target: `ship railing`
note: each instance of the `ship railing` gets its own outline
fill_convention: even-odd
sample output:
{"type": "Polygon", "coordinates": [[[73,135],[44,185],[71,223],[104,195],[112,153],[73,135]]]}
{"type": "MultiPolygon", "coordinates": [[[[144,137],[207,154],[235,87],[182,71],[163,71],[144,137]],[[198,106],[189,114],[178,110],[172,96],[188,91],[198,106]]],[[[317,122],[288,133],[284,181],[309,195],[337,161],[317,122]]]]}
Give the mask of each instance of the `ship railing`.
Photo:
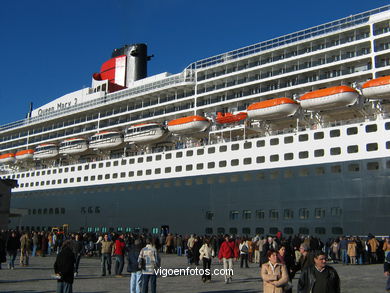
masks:
{"type": "Polygon", "coordinates": [[[194,77],[187,69],[181,73],[169,76],[161,80],[149,83],[132,88],[105,95],[104,96],[93,100],[78,104],[59,110],[51,112],[41,116],[27,118],[0,126],[0,132],[26,125],[41,122],[56,117],[67,114],[106,104],[113,102],[117,102],[125,100],[135,96],[159,89],[163,89],[175,85],[186,83],[194,83],[195,81],[194,77]]]}
{"type": "Polygon", "coordinates": [[[301,41],[307,39],[327,34],[365,23],[368,21],[370,16],[379,13],[390,10],[390,4],[382,7],[358,14],[350,16],[334,21],[286,35],[266,41],[221,54],[194,62],[189,65],[186,69],[201,69],[250,55],[285,45],[301,41]]]}

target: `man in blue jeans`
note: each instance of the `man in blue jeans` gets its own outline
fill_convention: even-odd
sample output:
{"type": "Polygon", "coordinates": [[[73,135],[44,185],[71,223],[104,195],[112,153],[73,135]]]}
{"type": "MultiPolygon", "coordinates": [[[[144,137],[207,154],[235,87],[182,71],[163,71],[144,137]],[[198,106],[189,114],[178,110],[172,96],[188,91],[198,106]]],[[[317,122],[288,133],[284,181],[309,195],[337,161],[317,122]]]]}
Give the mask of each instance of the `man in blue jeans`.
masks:
{"type": "Polygon", "coordinates": [[[341,237],[340,244],[340,249],[341,259],[343,264],[348,264],[348,254],[347,256],[348,241],[345,237],[341,237]]]}
{"type": "Polygon", "coordinates": [[[152,244],[152,240],[148,239],[146,241],[146,245],[141,251],[138,260],[139,265],[142,269],[142,293],[147,293],[148,289],[149,281],[151,286],[151,292],[154,293],[156,292],[156,274],[155,270],[160,267],[160,259],[158,253],[156,249],[152,244]]]}

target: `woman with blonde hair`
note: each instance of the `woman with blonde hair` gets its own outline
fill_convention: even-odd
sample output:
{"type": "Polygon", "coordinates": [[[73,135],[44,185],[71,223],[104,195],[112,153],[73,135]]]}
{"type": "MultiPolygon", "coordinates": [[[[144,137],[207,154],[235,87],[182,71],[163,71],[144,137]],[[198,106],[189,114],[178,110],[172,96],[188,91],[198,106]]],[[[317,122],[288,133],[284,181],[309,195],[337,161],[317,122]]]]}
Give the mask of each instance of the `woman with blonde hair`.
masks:
{"type": "Polygon", "coordinates": [[[288,285],[289,278],[287,270],[285,264],[278,263],[278,259],[276,251],[270,250],[267,253],[268,262],[263,264],[261,268],[261,275],[263,282],[263,293],[283,293],[284,289],[284,286],[288,285]]]}

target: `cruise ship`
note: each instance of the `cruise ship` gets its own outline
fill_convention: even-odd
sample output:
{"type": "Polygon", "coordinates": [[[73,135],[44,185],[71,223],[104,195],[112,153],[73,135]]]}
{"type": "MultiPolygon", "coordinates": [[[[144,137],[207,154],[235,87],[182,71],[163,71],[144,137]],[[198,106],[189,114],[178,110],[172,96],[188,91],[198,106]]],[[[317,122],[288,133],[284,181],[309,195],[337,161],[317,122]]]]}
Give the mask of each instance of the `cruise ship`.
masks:
{"type": "Polygon", "coordinates": [[[273,235],[280,231],[287,237],[296,234],[312,235],[323,238],[344,235],[388,234],[390,218],[390,5],[388,5],[191,63],[178,74],[163,73],[152,76],[147,75],[148,52],[146,44],[131,44],[115,50],[98,72],[92,75],[91,87],[70,93],[29,112],[26,119],[0,126],[0,178],[17,180],[18,186],[12,191],[10,228],[22,230],[49,230],[54,226],[68,225],[69,230],[104,233],[109,231],[159,233],[163,232],[208,234],[273,235]]]}

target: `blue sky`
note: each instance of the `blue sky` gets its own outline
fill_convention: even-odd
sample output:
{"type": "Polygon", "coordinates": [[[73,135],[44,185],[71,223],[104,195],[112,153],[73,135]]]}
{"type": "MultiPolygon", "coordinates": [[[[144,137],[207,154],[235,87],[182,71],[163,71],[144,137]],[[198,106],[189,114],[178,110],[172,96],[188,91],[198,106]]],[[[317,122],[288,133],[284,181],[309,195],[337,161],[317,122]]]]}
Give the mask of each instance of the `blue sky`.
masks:
{"type": "Polygon", "coordinates": [[[139,1],[127,0],[69,0],[65,1],[47,0],[20,0],[18,1],[2,1],[0,7],[0,111],[0,125],[24,118],[28,110],[29,102],[33,102],[36,108],[67,93],[90,86],[92,73],[99,71],[101,64],[110,58],[111,51],[125,44],[140,43],[148,43],[148,53],[155,56],[148,64],[149,76],[163,72],[179,73],[192,62],[228,51],[351,15],[390,4],[390,0],[350,1],[335,0],[321,1],[272,1],[250,0],[233,1],[229,0],[143,0],[139,1]]]}

